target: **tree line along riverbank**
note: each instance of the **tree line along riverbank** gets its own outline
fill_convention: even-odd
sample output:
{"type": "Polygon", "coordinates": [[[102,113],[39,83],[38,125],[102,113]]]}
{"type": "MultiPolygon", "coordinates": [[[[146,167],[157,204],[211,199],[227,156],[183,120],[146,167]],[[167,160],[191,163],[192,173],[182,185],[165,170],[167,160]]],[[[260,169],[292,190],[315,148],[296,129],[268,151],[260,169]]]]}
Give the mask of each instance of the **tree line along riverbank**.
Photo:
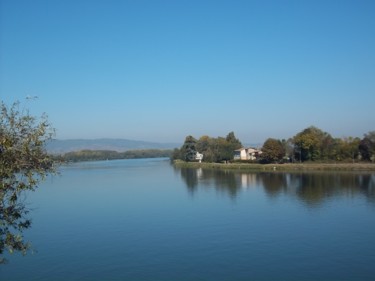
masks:
{"type": "Polygon", "coordinates": [[[54,160],[61,162],[73,162],[92,161],[111,160],[128,159],[151,158],[161,158],[163,157],[170,158],[172,154],[172,150],[152,149],[143,149],[139,150],[129,150],[124,152],[120,152],[108,150],[84,150],[69,152],[59,155],[54,155],[54,160]]]}
{"type": "Polygon", "coordinates": [[[225,137],[220,137],[214,138],[205,135],[197,139],[190,135],[186,137],[184,143],[179,149],[174,149],[172,157],[174,160],[179,159],[188,162],[193,162],[197,160],[210,163],[231,162],[238,159],[264,164],[281,163],[303,163],[307,162],[346,163],[375,163],[375,131],[371,131],[364,135],[362,139],[358,137],[352,137],[336,138],[316,127],[311,126],[298,133],[294,136],[287,139],[281,139],[268,138],[261,147],[245,147],[232,131],[225,137]]]}

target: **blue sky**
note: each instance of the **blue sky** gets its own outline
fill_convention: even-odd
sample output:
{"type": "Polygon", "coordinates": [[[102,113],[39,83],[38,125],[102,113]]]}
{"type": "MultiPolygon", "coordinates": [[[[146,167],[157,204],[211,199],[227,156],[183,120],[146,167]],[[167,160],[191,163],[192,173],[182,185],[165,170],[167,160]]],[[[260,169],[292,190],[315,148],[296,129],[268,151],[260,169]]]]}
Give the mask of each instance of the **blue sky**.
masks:
{"type": "Polygon", "coordinates": [[[289,138],[308,126],[314,125],[336,137],[360,136],[375,129],[375,1],[354,0],[350,1],[317,0],[309,1],[193,1],[171,1],[51,0],[39,1],[0,0],[1,5],[0,64],[0,97],[7,105],[19,99],[34,115],[46,112],[57,131],[57,138],[123,138],[163,142],[183,142],[185,135],[223,137],[232,130],[243,143],[263,143],[267,137],[289,138]],[[34,100],[26,100],[26,96],[39,96],[34,100]]]}

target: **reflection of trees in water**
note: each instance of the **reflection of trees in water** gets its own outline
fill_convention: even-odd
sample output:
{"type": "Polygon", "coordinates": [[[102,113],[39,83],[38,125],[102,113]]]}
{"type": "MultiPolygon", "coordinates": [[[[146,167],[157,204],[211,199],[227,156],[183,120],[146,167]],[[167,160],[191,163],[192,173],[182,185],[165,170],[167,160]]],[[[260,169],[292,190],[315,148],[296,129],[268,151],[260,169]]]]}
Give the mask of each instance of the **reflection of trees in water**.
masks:
{"type": "Polygon", "coordinates": [[[213,187],[217,190],[221,192],[227,193],[231,197],[235,197],[241,187],[241,178],[236,177],[234,173],[222,170],[204,169],[183,168],[179,168],[182,178],[186,184],[189,191],[193,193],[197,191],[199,186],[210,188],[213,187]]]}
{"type": "Polygon", "coordinates": [[[207,178],[211,178],[215,181],[213,185],[218,191],[222,192],[227,193],[232,197],[236,197],[237,194],[241,187],[239,180],[235,177],[234,173],[226,171],[219,171],[211,170],[211,173],[208,173],[207,178]]]}
{"type": "Polygon", "coordinates": [[[198,184],[198,170],[194,169],[186,168],[181,168],[180,171],[182,179],[184,180],[190,192],[193,193],[196,191],[198,184]]]}
{"type": "Polygon", "coordinates": [[[207,169],[180,168],[179,171],[189,190],[193,193],[197,191],[199,187],[212,187],[219,191],[227,193],[231,197],[236,197],[241,188],[246,188],[254,186],[263,186],[264,190],[268,196],[274,197],[283,194],[295,196],[304,202],[312,206],[317,205],[332,197],[343,196],[352,196],[362,194],[369,200],[375,203],[375,175],[368,173],[344,173],[340,172],[334,173],[281,173],[277,172],[259,173],[246,173],[235,171],[231,171],[207,169]]]}
{"type": "Polygon", "coordinates": [[[260,181],[263,186],[266,193],[270,196],[275,196],[279,194],[281,192],[286,190],[287,188],[287,178],[285,174],[279,173],[259,173],[258,176],[259,181],[260,181]]]}
{"type": "Polygon", "coordinates": [[[365,195],[367,199],[375,202],[375,176],[371,174],[357,173],[281,173],[280,176],[284,178],[277,187],[275,184],[269,185],[270,180],[269,176],[262,175],[261,178],[266,192],[270,195],[274,195],[284,189],[285,192],[292,195],[296,195],[302,201],[310,205],[317,205],[332,197],[343,196],[352,196],[360,194],[365,195]]]}
{"type": "Polygon", "coordinates": [[[311,205],[316,205],[321,202],[326,198],[332,197],[333,195],[337,195],[335,188],[335,175],[311,174],[303,174],[295,175],[291,174],[291,183],[296,189],[296,195],[303,201],[311,205]]]}
{"type": "Polygon", "coordinates": [[[375,175],[365,174],[358,177],[358,183],[361,193],[362,193],[370,200],[374,203],[375,203],[375,175]]]}
{"type": "Polygon", "coordinates": [[[29,228],[31,225],[31,221],[25,217],[27,215],[28,211],[23,203],[19,200],[13,201],[15,200],[9,198],[8,194],[1,192],[0,195],[0,264],[6,263],[7,260],[2,256],[6,252],[12,253],[17,252],[26,253],[30,246],[29,243],[24,242],[22,234],[23,230],[29,228]]]}

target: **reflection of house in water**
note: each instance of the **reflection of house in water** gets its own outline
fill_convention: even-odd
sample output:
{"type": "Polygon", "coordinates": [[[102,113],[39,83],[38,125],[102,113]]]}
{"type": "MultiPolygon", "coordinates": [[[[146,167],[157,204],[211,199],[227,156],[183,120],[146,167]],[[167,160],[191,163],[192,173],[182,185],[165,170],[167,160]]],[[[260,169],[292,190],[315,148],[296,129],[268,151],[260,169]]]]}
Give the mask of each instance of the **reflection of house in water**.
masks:
{"type": "Polygon", "coordinates": [[[197,179],[200,180],[203,178],[203,172],[202,168],[200,168],[196,169],[196,171],[197,179]]]}
{"type": "Polygon", "coordinates": [[[261,150],[254,148],[248,147],[250,148],[244,148],[238,149],[234,151],[234,160],[257,160],[262,152],[261,150]]]}
{"type": "Polygon", "coordinates": [[[257,183],[257,175],[253,173],[242,173],[244,174],[239,174],[240,177],[241,187],[245,189],[248,188],[255,187],[257,183]]]}

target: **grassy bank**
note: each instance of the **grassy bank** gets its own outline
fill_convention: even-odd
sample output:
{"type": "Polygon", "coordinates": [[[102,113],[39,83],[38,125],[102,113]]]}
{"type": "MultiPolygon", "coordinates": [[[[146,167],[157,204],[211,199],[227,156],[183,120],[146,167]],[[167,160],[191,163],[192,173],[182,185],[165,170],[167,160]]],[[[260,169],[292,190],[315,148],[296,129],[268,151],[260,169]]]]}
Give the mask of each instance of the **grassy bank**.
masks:
{"type": "Polygon", "coordinates": [[[375,171],[375,164],[369,163],[329,163],[331,164],[323,163],[298,163],[276,164],[266,164],[244,163],[230,163],[226,164],[222,163],[209,163],[187,162],[177,160],[173,162],[176,167],[206,168],[217,169],[227,169],[255,171],[375,171]]]}

